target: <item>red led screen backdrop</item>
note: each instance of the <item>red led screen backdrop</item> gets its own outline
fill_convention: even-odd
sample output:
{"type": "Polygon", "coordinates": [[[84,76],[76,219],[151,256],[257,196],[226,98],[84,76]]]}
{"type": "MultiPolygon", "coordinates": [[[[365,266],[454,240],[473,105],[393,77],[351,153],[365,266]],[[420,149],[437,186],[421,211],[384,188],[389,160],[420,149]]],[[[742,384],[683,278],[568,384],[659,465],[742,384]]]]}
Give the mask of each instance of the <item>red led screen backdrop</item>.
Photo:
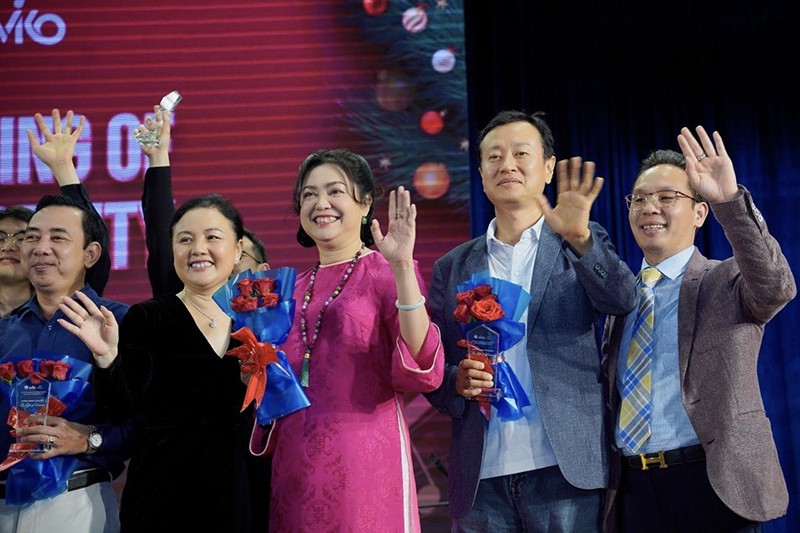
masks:
{"type": "MultiPolygon", "coordinates": [[[[58,193],[52,175],[31,153],[25,130],[36,130],[33,116],[37,111],[49,119],[52,107],[86,116],[86,125],[74,155],[79,176],[109,228],[112,272],[105,296],[132,304],[150,297],[140,200],[146,161],[131,133],[165,94],[177,89],[184,98],[174,113],[171,155],[175,201],[180,203],[197,194],[217,192],[229,197],[243,212],[245,223],[266,242],[270,265],[309,268],[316,260],[315,251],[301,248],[294,239],[299,224],[291,209],[291,194],[297,168],[306,155],[317,148],[349,147],[366,156],[385,191],[403,185],[411,189],[419,210],[416,256],[427,281],[435,259],[469,237],[468,191],[469,167],[462,4],[460,0],[401,1],[343,0],[242,1],[238,2],[121,0],[115,1],[0,0],[0,206],[33,205],[42,195],[58,193]]],[[[408,399],[421,503],[446,500],[446,455],[449,430],[420,396],[408,399]]],[[[386,197],[378,204],[377,217],[386,226],[386,197]]],[[[447,515],[434,504],[422,513],[447,515]]]]}
{"type": "MultiPolygon", "coordinates": [[[[291,191],[299,163],[316,148],[345,146],[365,154],[386,191],[401,184],[411,189],[421,214],[416,255],[427,278],[435,259],[469,236],[467,185],[468,176],[465,86],[460,2],[343,2],[339,0],[235,3],[184,1],[165,3],[138,1],[65,3],[49,0],[1,0],[0,11],[0,205],[33,204],[43,195],[58,192],[49,170],[32,155],[25,130],[36,130],[33,114],[40,111],[47,118],[54,107],[86,116],[87,124],[75,153],[78,175],[110,228],[113,269],[106,296],[130,303],[149,297],[140,203],[146,161],[131,133],[166,93],[177,89],[184,97],[175,112],[171,156],[175,199],[179,203],[199,193],[218,192],[230,197],[241,210],[247,224],[266,242],[271,265],[307,268],[315,259],[314,251],[302,249],[293,238],[299,223],[291,210],[291,191]]],[[[377,214],[385,223],[385,197],[377,214]]]]}

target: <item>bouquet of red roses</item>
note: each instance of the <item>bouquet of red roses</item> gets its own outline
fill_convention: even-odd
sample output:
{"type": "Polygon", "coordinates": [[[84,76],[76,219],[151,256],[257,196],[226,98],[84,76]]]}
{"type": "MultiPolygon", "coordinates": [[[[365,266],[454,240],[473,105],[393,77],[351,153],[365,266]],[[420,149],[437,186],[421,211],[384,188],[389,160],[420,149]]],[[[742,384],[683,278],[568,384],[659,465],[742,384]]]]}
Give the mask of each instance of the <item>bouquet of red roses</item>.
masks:
{"type": "Polygon", "coordinates": [[[516,284],[489,276],[488,271],[472,274],[470,279],[457,285],[456,306],[453,314],[464,336],[457,344],[468,349],[468,357],[484,361],[484,370],[493,374],[495,388],[477,399],[486,418],[491,419],[491,405],[497,409],[501,421],[513,421],[522,417],[522,408],[530,405],[530,401],[508,362],[502,357],[502,352],[514,346],[524,338],[527,325],[519,320],[532,300],[530,294],[516,284]],[[478,339],[491,339],[491,346],[479,343],[478,339]]]}
{"type": "Polygon", "coordinates": [[[55,355],[37,351],[32,355],[7,357],[0,366],[0,412],[9,427],[9,431],[0,431],[0,452],[5,458],[0,465],[0,471],[9,470],[6,486],[6,504],[20,505],[56,496],[67,490],[67,482],[77,468],[78,461],[75,455],[61,455],[45,460],[28,460],[29,456],[38,451],[39,444],[16,442],[16,428],[26,425],[27,418],[32,415],[67,416],[75,420],[89,415],[90,404],[81,402],[90,386],[91,363],[65,355],[55,355]],[[26,409],[26,396],[32,387],[37,387],[43,383],[50,386],[46,404],[40,405],[36,402],[30,403],[38,408],[31,412],[26,409]]]}
{"type": "MultiPolygon", "coordinates": [[[[232,338],[242,342],[241,346],[229,350],[226,355],[236,357],[240,360],[242,372],[250,375],[242,411],[253,401],[256,405],[256,417],[253,439],[259,432],[258,426],[269,426],[274,420],[311,405],[283,351],[276,350],[276,346],[283,344],[288,336],[294,318],[295,304],[293,293],[297,270],[287,267],[277,269],[263,272],[245,271],[232,278],[213,295],[214,300],[234,321],[232,338]]],[[[253,451],[255,444],[251,438],[251,452],[260,456],[265,450],[253,451]]]]}
{"type": "Polygon", "coordinates": [[[232,278],[215,293],[213,297],[222,310],[234,320],[233,331],[246,327],[250,329],[259,341],[279,345],[286,341],[294,318],[295,302],[293,292],[296,275],[296,269],[284,267],[268,271],[254,272],[249,270],[241,273],[232,278]]]}

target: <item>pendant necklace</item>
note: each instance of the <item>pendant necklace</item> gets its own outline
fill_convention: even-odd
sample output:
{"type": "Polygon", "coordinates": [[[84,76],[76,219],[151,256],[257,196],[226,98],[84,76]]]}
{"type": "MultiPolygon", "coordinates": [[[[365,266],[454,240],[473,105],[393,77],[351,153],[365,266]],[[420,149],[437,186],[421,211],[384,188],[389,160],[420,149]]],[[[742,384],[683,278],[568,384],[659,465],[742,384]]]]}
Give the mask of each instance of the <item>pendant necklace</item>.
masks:
{"type": "Polygon", "coordinates": [[[188,296],[184,290],[182,299],[186,301],[199,312],[210,320],[209,327],[213,328],[217,328],[217,323],[216,319],[224,313],[220,313],[213,317],[205,312],[196,305],[188,296]]]}
{"type": "Polygon", "coordinates": [[[363,249],[363,245],[350,262],[342,278],[332,293],[323,304],[319,312],[314,328],[313,335],[309,341],[308,337],[306,315],[308,304],[312,297],[316,275],[321,265],[319,261],[314,267],[310,275],[309,284],[303,300],[300,316],[300,328],[303,342],[305,349],[301,377],[301,383],[303,387],[309,387],[309,361],[311,357],[312,350],[316,342],[321,325],[324,312],[331,303],[341,292],[350,277],[356,263],[361,255],[363,249]]]}

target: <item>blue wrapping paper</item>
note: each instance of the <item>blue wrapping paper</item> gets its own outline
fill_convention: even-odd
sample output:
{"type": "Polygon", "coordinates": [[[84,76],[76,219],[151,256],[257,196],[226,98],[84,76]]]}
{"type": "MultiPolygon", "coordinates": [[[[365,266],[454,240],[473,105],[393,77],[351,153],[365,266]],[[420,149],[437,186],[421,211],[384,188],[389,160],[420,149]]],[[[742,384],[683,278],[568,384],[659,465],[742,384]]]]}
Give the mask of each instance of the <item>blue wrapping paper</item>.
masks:
{"type": "MultiPolygon", "coordinates": [[[[21,505],[44,499],[51,498],[67,491],[67,482],[78,467],[79,461],[74,455],[68,455],[42,460],[24,459],[8,469],[8,478],[6,484],[6,504],[21,505]]],[[[90,414],[90,404],[80,402],[90,387],[89,380],[93,368],[90,363],[68,356],[50,355],[43,352],[35,352],[34,356],[14,356],[7,358],[2,362],[17,362],[32,358],[36,370],[41,360],[63,361],[71,366],[64,381],[49,379],[51,395],[66,404],[67,408],[60,417],[70,420],[82,420],[90,414]]],[[[15,405],[14,382],[10,384],[0,380],[0,413],[3,423],[7,420],[10,408],[15,405]]],[[[9,432],[10,428],[6,426],[6,431],[0,432],[0,449],[5,457],[13,440],[9,432]]]]}
{"type": "Polygon", "coordinates": [[[260,342],[268,342],[279,346],[286,341],[294,319],[295,303],[293,296],[296,274],[296,269],[288,267],[283,267],[273,270],[257,272],[248,271],[242,272],[233,277],[212,296],[214,300],[226,314],[234,320],[233,332],[243,327],[248,327],[260,342]],[[241,313],[232,310],[231,300],[240,293],[236,283],[245,278],[257,279],[264,278],[273,278],[276,282],[274,292],[278,293],[280,298],[277,306],[269,308],[259,308],[253,311],[241,313]]]}
{"type": "Polygon", "coordinates": [[[258,425],[268,425],[278,418],[282,417],[309,406],[310,402],[292,369],[283,351],[277,351],[279,363],[274,363],[267,366],[267,384],[264,397],[269,401],[262,401],[256,411],[256,417],[258,425]]]}
{"type": "Polygon", "coordinates": [[[523,408],[532,405],[522,386],[519,382],[512,368],[502,357],[501,361],[494,365],[495,375],[495,382],[502,391],[502,396],[497,400],[490,402],[497,410],[500,421],[513,421],[522,418],[523,414],[523,408]]]}
{"type": "MultiPolygon", "coordinates": [[[[465,339],[469,331],[481,325],[487,326],[499,334],[499,349],[500,353],[514,346],[524,338],[527,325],[519,320],[531,302],[531,295],[519,285],[490,276],[488,271],[483,271],[474,274],[467,280],[459,284],[456,289],[458,293],[471,290],[480,285],[489,285],[505,315],[497,320],[483,322],[476,320],[467,324],[458,323],[465,339]]],[[[501,355],[493,366],[495,386],[502,390],[502,397],[489,403],[497,409],[501,421],[513,421],[523,417],[522,409],[531,404],[529,399],[512,368],[501,355]]]]}
{"type": "MultiPolygon", "coordinates": [[[[296,277],[296,269],[288,267],[259,272],[245,271],[232,278],[212,296],[214,300],[234,321],[233,330],[237,331],[244,327],[248,328],[260,343],[269,343],[275,346],[283,344],[287,338],[293,322],[296,303],[293,294],[296,277]],[[240,294],[237,283],[244,278],[258,279],[263,278],[272,278],[276,282],[273,292],[279,294],[279,301],[277,305],[268,308],[262,307],[252,311],[238,312],[233,310],[231,300],[240,294]]],[[[310,402],[283,352],[276,350],[279,363],[271,363],[266,366],[267,381],[263,396],[256,410],[255,423],[259,425],[269,425],[277,419],[309,406],[310,402]]]]}

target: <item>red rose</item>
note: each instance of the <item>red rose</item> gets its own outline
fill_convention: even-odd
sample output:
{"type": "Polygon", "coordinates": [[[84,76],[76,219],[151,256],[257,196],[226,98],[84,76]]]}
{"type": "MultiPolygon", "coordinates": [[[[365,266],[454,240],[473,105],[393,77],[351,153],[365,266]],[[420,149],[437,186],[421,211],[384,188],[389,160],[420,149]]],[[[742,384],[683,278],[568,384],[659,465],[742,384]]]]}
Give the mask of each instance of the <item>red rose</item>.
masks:
{"type": "Polygon", "coordinates": [[[237,282],[237,287],[241,295],[247,297],[251,296],[253,281],[251,278],[245,278],[237,282]]]}
{"type": "Polygon", "coordinates": [[[471,319],[470,308],[465,304],[459,304],[455,309],[453,314],[457,322],[465,324],[469,323],[471,319]]]}
{"type": "Polygon", "coordinates": [[[275,293],[268,293],[266,294],[262,294],[261,301],[261,307],[273,307],[279,303],[279,295],[275,293]]]}
{"type": "Polygon", "coordinates": [[[16,375],[13,362],[9,361],[0,365],[0,379],[10,383],[11,381],[16,375]]]}
{"type": "Polygon", "coordinates": [[[242,313],[251,311],[255,310],[258,306],[258,299],[254,297],[247,297],[240,295],[231,300],[232,309],[236,312],[242,313]]]}
{"type": "Polygon", "coordinates": [[[496,299],[490,299],[479,300],[474,302],[470,310],[471,314],[479,321],[491,321],[499,319],[504,316],[504,311],[496,299]]]}
{"type": "Polygon", "coordinates": [[[474,299],[477,301],[485,298],[491,294],[491,286],[487,284],[482,285],[475,286],[474,293],[474,299]]]}
{"type": "Polygon", "coordinates": [[[246,301],[246,308],[245,306],[246,311],[253,311],[259,308],[259,298],[255,297],[248,298],[246,301]]]}
{"type": "Polygon", "coordinates": [[[255,290],[259,295],[263,297],[268,294],[273,292],[275,285],[275,280],[272,278],[259,278],[254,281],[253,284],[255,290]]]}
{"type": "Polygon", "coordinates": [[[246,301],[246,297],[242,295],[239,295],[231,299],[231,306],[233,311],[238,312],[243,312],[244,308],[244,302],[246,301]]]}
{"type": "Polygon", "coordinates": [[[44,360],[39,362],[39,372],[43,378],[47,378],[52,377],[53,373],[53,366],[56,361],[48,360],[44,360]]]}
{"type": "Polygon", "coordinates": [[[16,366],[17,375],[23,379],[28,377],[34,372],[33,365],[33,361],[29,359],[27,360],[19,361],[16,366]]]}
{"type": "Polygon", "coordinates": [[[39,372],[32,372],[29,377],[31,385],[36,385],[40,384],[43,380],[43,375],[39,372]]]}
{"type": "Polygon", "coordinates": [[[258,308],[258,298],[254,297],[249,297],[244,299],[243,308],[244,312],[253,311],[258,308]]]}
{"type": "Polygon", "coordinates": [[[456,294],[456,300],[457,304],[464,304],[468,306],[472,304],[474,290],[468,290],[456,294]]]}
{"type": "Polygon", "coordinates": [[[70,365],[62,361],[54,361],[52,368],[52,374],[51,374],[54,379],[62,381],[66,380],[70,365]]]}
{"type": "Polygon", "coordinates": [[[456,344],[458,347],[465,348],[465,349],[468,348],[468,344],[466,339],[462,338],[463,339],[458,340],[456,344]]]}

